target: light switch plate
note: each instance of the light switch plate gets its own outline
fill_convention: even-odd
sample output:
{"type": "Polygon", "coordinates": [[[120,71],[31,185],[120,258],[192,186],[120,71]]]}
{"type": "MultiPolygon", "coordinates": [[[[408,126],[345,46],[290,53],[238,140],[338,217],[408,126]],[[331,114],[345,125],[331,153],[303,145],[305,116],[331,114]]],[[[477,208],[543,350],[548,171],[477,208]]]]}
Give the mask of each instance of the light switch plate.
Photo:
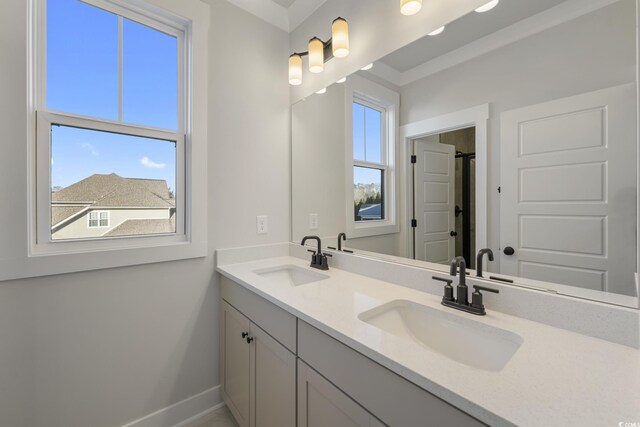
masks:
{"type": "Polygon", "coordinates": [[[314,230],[318,229],[319,220],[318,219],[318,214],[317,214],[314,213],[309,215],[309,228],[310,230],[314,230]]]}
{"type": "Polygon", "coordinates": [[[262,215],[256,217],[256,230],[257,234],[267,234],[268,232],[268,216],[264,215],[262,215]]]}

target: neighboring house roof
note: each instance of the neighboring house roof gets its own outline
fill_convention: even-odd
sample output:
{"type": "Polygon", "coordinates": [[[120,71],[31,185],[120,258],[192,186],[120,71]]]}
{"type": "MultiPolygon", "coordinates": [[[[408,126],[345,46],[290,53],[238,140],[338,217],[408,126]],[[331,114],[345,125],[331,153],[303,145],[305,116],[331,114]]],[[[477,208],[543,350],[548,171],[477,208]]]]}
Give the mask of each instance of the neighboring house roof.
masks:
{"type": "Polygon", "coordinates": [[[79,205],[75,206],[56,206],[52,207],[52,217],[51,222],[53,226],[81,211],[87,207],[87,205],[79,205]]]}
{"type": "Polygon", "coordinates": [[[146,234],[175,233],[175,222],[174,217],[170,219],[130,219],[125,221],[121,224],[108,232],[104,236],[124,236],[146,234]]]}
{"type": "Polygon", "coordinates": [[[54,204],[71,202],[92,204],[96,206],[107,207],[173,207],[166,181],[160,180],[129,178],[125,178],[113,173],[108,175],[95,174],[60,190],[52,194],[52,200],[54,204]]]}
{"type": "Polygon", "coordinates": [[[134,208],[175,208],[175,200],[171,198],[167,184],[165,180],[161,180],[130,178],[125,178],[113,173],[107,175],[95,174],[56,192],[52,193],[52,226],[57,224],[77,214],[85,208],[98,209],[123,207],[134,208]]]}
{"type": "Polygon", "coordinates": [[[382,204],[366,204],[361,206],[358,212],[358,216],[359,216],[363,219],[380,219],[382,214],[382,204]]]}

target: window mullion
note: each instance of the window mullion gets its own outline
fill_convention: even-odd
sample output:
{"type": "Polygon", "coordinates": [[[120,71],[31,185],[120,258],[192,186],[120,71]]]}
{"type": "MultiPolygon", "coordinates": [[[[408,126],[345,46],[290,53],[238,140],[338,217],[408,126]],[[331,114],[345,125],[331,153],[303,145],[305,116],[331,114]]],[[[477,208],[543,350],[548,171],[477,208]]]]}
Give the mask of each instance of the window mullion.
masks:
{"type": "Polygon", "coordinates": [[[118,121],[122,122],[123,118],[123,17],[118,15],[118,121]]]}

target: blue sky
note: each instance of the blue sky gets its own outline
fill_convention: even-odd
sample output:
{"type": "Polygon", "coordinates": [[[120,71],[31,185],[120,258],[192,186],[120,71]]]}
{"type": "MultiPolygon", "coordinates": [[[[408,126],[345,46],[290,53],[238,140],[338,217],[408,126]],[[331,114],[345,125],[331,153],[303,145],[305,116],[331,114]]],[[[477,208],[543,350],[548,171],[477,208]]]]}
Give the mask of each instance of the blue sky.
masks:
{"type": "MultiPolygon", "coordinates": [[[[47,0],[47,109],[118,121],[119,88],[118,29],[118,16],[76,0],[47,0]]],[[[67,186],[95,173],[116,173],[124,177],[165,179],[170,188],[175,189],[175,145],[171,142],[55,126],[52,130],[52,186],[67,186]]],[[[129,123],[173,130],[177,130],[177,42],[176,38],[127,19],[123,19],[122,121],[129,123]]]]}
{"type": "MultiPolygon", "coordinates": [[[[353,138],[354,160],[373,162],[377,163],[381,162],[381,113],[378,111],[355,102],[353,104],[353,138]]],[[[380,171],[376,169],[358,167],[354,167],[354,183],[375,183],[380,184],[380,171]]]]}

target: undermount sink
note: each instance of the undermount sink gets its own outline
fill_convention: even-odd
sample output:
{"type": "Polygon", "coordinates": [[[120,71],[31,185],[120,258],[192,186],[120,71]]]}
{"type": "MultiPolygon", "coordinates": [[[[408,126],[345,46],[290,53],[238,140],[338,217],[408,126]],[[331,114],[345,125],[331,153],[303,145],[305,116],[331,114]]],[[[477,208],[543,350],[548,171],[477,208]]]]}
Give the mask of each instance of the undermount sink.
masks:
{"type": "Polygon", "coordinates": [[[405,300],[395,300],[362,313],[358,317],[363,321],[391,334],[417,343],[458,362],[473,367],[490,371],[501,371],[518,349],[523,342],[523,338],[515,333],[468,319],[464,317],[405,300]]]}
{"type": "Polygon", "coordinates": [[[293,286],[298,286],[326,279],[330,276],[328,276],[317,272],[311,271],[295,265],[283,265],[253,271],[256,274],[275,283],[293,286]]]}

